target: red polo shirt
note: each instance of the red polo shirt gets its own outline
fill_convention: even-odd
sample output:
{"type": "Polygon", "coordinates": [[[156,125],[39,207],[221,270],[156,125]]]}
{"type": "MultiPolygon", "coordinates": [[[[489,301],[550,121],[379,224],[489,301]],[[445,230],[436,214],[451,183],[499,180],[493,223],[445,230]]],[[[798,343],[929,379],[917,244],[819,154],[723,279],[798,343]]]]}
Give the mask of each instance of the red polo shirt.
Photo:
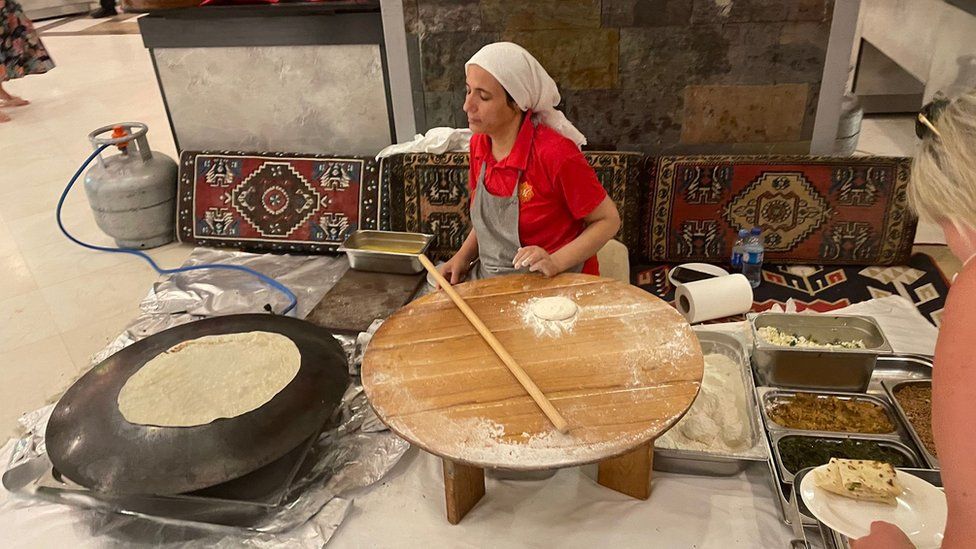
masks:
{"type": "MultiPolygon", "coordinates": [[[[545,125],[533,128],[528,111],[511,152],[502,161],[496,161],[491,152],[491,138],[485,134],[474,134],[470,141],[470,196],[473,201],[482,162],[486,163],[486,188],[493,196],[511,197],[519,170],[524,171],[519,186],[519,236],[523,246],[537,245],[552,254],[579,236],[585,227],[583,219],[601,203],[607,194],[583,155],[573,142],[545,125]]],[[[600,275],[596,255],[584,262],[583,273],[600,275]]]]}

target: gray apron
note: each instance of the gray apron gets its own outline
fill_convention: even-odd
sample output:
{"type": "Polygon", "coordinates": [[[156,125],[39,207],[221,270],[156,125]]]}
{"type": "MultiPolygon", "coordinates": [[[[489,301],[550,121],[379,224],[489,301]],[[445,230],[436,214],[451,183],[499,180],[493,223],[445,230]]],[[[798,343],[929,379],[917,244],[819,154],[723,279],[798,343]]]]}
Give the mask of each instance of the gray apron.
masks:
{"type": "MultiPolygon", "coordinates": [[[[518,194],[520,184],[524,171],[519,169],[511,196],[501,197],[491,194],[485,186],[486,162],[482,162],[476,185],[476,193],[471,209],[471,220],[478,239],[479,259],[470,271],[469,280],[476,280],[509,274],[529,272],[528,267],[516,268],[513,263],[516,254],[521,246],[519,234],[519,212],[520,206],[518,194]]],[[[583,267],[581,263],[566,272],[581,272],[583,267]]]]}

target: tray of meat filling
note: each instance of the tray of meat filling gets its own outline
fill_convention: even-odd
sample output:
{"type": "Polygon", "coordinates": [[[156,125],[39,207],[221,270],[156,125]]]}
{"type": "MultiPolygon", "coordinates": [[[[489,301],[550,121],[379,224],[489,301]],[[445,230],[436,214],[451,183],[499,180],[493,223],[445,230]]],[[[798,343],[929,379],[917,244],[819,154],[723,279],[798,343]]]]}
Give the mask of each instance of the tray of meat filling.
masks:
{"type": "Polygon", "coordinates": [[[753,463],[767,461],[768,455],[765,438],[760,426],[753,382],[745,349],[734,337],[721,333],[695,330],[705,358],[705,369],[699,394],[686,415],[682,419],[655,441],[654,469],[661,471],[718,476],[725,476],[737,474],[753,463]]]}
{"type": "Polygon", "coordinates": [[[940,468],[932,432],[931,416],[932,408],[932,385],[930,380],[910,380],[893,383],[885,379],[882,384],[894,403],[896,410],[908,427],[908,431],[921,451],[929,466],[934,469],[940,468]]]}
{"type": "Polygon", "coordinates": [[[760,406],[767,429],[774,432],[786,430],[832,433],[857,433],[892,437],[896,439],[911,440],[906,429],[901,428],[894,409],[883,395],[830,392],[804,392],[764,387],[759,389],[760,406]]]}

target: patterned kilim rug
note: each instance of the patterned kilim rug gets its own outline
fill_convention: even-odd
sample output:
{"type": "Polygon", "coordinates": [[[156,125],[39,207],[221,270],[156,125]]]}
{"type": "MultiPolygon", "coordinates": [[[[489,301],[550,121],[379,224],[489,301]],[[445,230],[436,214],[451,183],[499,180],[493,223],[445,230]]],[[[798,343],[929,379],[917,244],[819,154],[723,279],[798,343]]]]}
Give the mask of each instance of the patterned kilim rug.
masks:
{"type": "Polygon", "coordinates": [[[358,229],[378,229],[383,216],[380,177],[381,166],[371,157],[253,153],[184,151],[181,156],[178,192],[178,235],[180,240],[204,246],[229,247],[250,251],[308,253],[333,253],[349,234],[358,229]]]}
{"type": "MultiPolygon", "coordinates": [[[[899,295],[913,302],[918,310],[934,325],[939,326],[949,285],[941,270],[927,254],[913,254],[905,265],[856,267],[832,266],[765,265],[763,272],[763,282],[755,291],[753,308],[755,312],[766,310],[777,304],[784,305],[792,297],[800,311],[810,309],[820,312],[835,310],[861,301],[893,295],[899,295]]],[[[674,264],[656,264],[658,265],[634,267],[632,283],[669,302],[673,301],[675,292],[667,276],[674,264]]],[[[742,316],[721,321],[741,320],[742,316]]]]}
{"type": "MultiPolygon", "coordinates": [[[[424,153],[408,153],[387,158],[388,166],[384,171],[391,173],[390,198],[391,226],[393,230],[434,234],[434,240],[427,254],[436,259],[449,259],[462,244],[470,229],[468,206],[469,196],[469,162],[467,153],[428,154],[424,153]]],[[[585,157],[609,195],[616,203],[622,219],[622,229],[616,238],[633,251],[640,247],[640,186],[644,157],[636,153],[610,152],[585,152],[585,157]]]]}
{"type": "Polygon", "coordinates": [[[832,265],[900,265],[906,262],[911,253],[916,223],[908,208],[907,190],[910,159],[881,157],[832,158],[763,156],[759,157],[684,156],[654,158],[652,191],[647,196],[643,258],[656,262],[722,262],[729,256],[738,228],[763,227],[767,260],[774,263],[803,265],[823,260],[832,265]]]}

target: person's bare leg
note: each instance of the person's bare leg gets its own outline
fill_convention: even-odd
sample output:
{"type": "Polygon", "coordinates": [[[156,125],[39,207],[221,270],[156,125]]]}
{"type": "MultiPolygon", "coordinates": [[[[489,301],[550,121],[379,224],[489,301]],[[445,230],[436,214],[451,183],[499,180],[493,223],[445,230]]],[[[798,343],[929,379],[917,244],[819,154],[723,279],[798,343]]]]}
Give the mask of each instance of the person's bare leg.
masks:
{"type": "MultiPolygon", "coordinates": [[[[29,101],[19,97],[9,94],[7,91],[3,89],[2,83],[0,83],[0,107],[15,107],[28,105],[29,101]]],[[[7,116],[7,120],[9,120],[9,116],[7,116]]],[[[5,120],[0,120],[1,121],[7,121],[5,120]]]]}
{"type": "Polygon", "coordinates": [[[1,110],[0,111],[0,123],[9,122],[12,118],[1,110]]]}

